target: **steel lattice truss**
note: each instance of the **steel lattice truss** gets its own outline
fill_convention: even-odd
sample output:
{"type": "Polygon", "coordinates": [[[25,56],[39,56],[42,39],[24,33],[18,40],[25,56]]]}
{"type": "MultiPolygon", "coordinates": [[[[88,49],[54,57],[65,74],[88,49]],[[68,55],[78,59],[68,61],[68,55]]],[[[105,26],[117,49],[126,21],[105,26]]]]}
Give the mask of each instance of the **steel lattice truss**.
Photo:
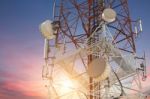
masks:
{"type": "Polygon", "coordinates": [[[128,97],[124,98],[124,95],[131,90],[136,92],[135,96],[140,99],[144,99],[141,93],[138,89],[141,88],[140,84],[141,72],[145,78],[145,74],[143,68],[145,67],[138,67],[139,65],[136,66],[133,71],[129,68],[125,67],[126,63],[132,64],[137,59],[142,59],[136,57],[136,51],[135,40],[138,32],[142,31],[140,29],[134,31],[135,26],[139,25],[138,21],[131,20],[128,5],[128,0],[54,0],[54,20],[53,25],[56,25],[55,31],[56,38],[53,40],[49,40],[48,56],[45,60],[45,64],[43,68],[43,78],[47,79],[49,84],[47,86],[50,92],[50,99],[96,99],[113,99],[118,97],[122,97],[124,99],[132,99],[134,97],[128,97]],[[102,57],[111,65],[107,67],[102,78],[105,78],[102,80],[93,78],[88,76],[86,72],[91,62],[96,59],[100,59],[102,57]],[[117,17],[115,21],[111,23],[106,23],[102,18],[102,14],[104,9],[111,8],[115,10],[117,14],[117,17]],[[69,78],[77,84],[79,88],[75,88],[70,85],[71,88],[65,92],[63,92],[63,85],[65,86],[62,81],[69,78]],[[131,88],[133,82],[136,83],[136,89],[131,88]],[[105,75],[109,76],[106,79],[105,77],[105,75]],[[100,35],[104,34],[105,36],[100,35]],[[127,80],[123,80],[127,78],[127,80]],[[116,63],[112,62],[115,61],[116,63]]]}
{"type": "MultiPolygon", "coordinates": [[[[133,53],[136,52],[135,43],[135,34],[133,30],[133,22],[135,22],[131,20],[128,5],[128,1],[126,0],[82,0],[59,0],[56,5],[55,14],[55,20],[60,22],[61,29],[59,31],[66,35],[68,38],[67,42],[73,43],[77,46],[79,46],[83,42],[85,38],[89,37],[94,30],[102,20],[101,16],[104,9],[109,7],[114,9],[117,13],[117,17],[115,22],[111,23],[108,25],[111,29],[111,34],[112,32],[114,40],[113,42],[114,44],[118,44],[119,49],[124,50],[124,51],[133,53]]],[[[58,33],[58,39],[59,41],[61,37],[58,33]]]]}

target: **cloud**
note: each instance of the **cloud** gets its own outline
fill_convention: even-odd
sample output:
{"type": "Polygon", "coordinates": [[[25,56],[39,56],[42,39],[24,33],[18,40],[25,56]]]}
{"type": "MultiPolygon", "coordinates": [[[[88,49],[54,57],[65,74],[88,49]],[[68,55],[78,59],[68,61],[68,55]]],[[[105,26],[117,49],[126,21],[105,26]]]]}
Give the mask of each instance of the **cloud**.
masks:
{"type": "Polygon", "coordinates": [[[40,82],[36,81],[16,81],[12,82],[8,81],[0,81],[0,96],[3,97],[2,99],[21,99],[19,98],[17,97],[23,97],[25,98],[20,98],[23,99],[43,99],[43,97],[46,97],[46,89],[43,87],[42,82],[38,81],[40,82]]]}
{"type": "Polygon", "coordinates": [[[42,68],[42,61],[41,63],[42,58],[38,53],[38,49],[35,45],[34,48],[32,44],[24,44],[24,46],[21,45],[23,44],[16,42],[9,42],[9,44],[6,43],[1,45],[0,58],[0,98],[3,99],[45,99],[47,94],[47,90],[43,85],[41,74],[42,68]],[[10,46],[7,46],[8,45],[10,46]]]}

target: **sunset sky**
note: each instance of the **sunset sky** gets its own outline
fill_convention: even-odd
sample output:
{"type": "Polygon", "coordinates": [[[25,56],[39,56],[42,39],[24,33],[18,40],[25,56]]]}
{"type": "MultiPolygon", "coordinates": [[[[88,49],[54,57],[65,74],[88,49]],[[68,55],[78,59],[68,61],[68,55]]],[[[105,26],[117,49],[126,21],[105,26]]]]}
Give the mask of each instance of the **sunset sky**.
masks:
{"type": "MultiPolygon", "coordinates": [[[[43,59],[43,45],[44,41],[39,31],[39,26],[43,21],[47,19],[51,19],[52,15],[52,0],[0,0],[0,99],[47,99],[47,91],[43,84],[42,83],[42,78],[41,74],[42,70],[42,66],[44,62],[43,59]]],[[[143,31],[140,35],[137,41],[137,52],[141,54],[144,50],[146,52],[147,60],[147,67],[149,72],[150,70],[150,31],[150,11],[149,13],[150,7],[150,0],[129,0],[130,11],[133,18],[141,18],[143,22],[143,31]]],[[[148,78],[144,85],[145,90],[150,90],[150,76],[148,76],[148,78]]]]}

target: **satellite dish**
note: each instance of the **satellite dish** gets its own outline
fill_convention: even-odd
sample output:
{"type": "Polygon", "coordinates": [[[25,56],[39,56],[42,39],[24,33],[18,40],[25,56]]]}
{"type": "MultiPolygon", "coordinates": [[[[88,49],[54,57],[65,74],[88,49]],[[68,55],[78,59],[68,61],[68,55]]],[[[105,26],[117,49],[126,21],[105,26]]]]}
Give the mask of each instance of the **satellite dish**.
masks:
{"type": "Polygon", "coordinates": [[[116,13],[113,9],[109,8],[106,9],[105,8],[102,14],[102,19],[105,21],[110,23],[111,22],[115,21],[116,17],[116,13]]]}
{"type": "Polygon", "coordinates": [[[51,20],[47,20],[43,22],[40,26],[40,30],[44,38],[48,39],[52,39],[55,38],[53,27],[52,22],[51,20]]]}
{"type": "Polygon", "coordinates": [[[108,76],[108,67],[109,67],[106,61],[104,60],[106,59],[100,58],[96,58],[98,59],[94,59],[89,65],[87,72],[90,77],[94,78],[98,79],[96,78],[103,80],[101,79],[106,79],[108,76]],[[107,71],[107,75],[106,73],[107,71]]]}

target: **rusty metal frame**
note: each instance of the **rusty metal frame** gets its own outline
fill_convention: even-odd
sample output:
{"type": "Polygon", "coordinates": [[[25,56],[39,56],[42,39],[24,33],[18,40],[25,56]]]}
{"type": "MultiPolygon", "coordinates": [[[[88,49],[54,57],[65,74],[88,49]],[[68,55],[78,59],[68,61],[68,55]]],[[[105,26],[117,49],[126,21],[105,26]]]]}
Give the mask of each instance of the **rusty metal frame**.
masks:
{"type": "MultiPolygon", "coordinates": [[[[57,34],[56,44],[60,44],[62,41],[63,35],[64,35],[68,38],[66,42],[67,43],[72,43],[77,48],[81,47],[80,46],[84,41],[84,40],[90,36],[99,23],[103,21],[101,15],[104,9],[109,7],[114,9],[117,13],[117,17],[115,22],[113,23],[108,24],[108,27],[113,31],[115,31],[112,34],[114,39],[112,43],[117,45],[118,48],[123,51],[129,53],[134,53],[136,52],[135,39],[135,34],[133,30],[133,28],[132,21],[130,16],[128,4],[128,0],[102,0],[99,2],[100,0],[58,0],[57,4],[56,5],[56,12],[54,16],[54,20],[60,22],[60,27],[57,34]],[[80,29],[82,29],[81,32],[83,33],[79,33],[80,31],[80,29]],[[124,46],[120,46],[118,45],[123,45],[124,43],[124,46]]],[[[88,56],[88,60],[90,61],[92,60],[92,56],[88,56]]],[[[93,86],[91,84],[90,89],[91,90],[93,90],[93,86]]],[[[89,82],[92,83],[92,79],[91,77],[89,82]]],[[[91,94],[90,99],[93,99],[93,97],[91,94]]]]}

